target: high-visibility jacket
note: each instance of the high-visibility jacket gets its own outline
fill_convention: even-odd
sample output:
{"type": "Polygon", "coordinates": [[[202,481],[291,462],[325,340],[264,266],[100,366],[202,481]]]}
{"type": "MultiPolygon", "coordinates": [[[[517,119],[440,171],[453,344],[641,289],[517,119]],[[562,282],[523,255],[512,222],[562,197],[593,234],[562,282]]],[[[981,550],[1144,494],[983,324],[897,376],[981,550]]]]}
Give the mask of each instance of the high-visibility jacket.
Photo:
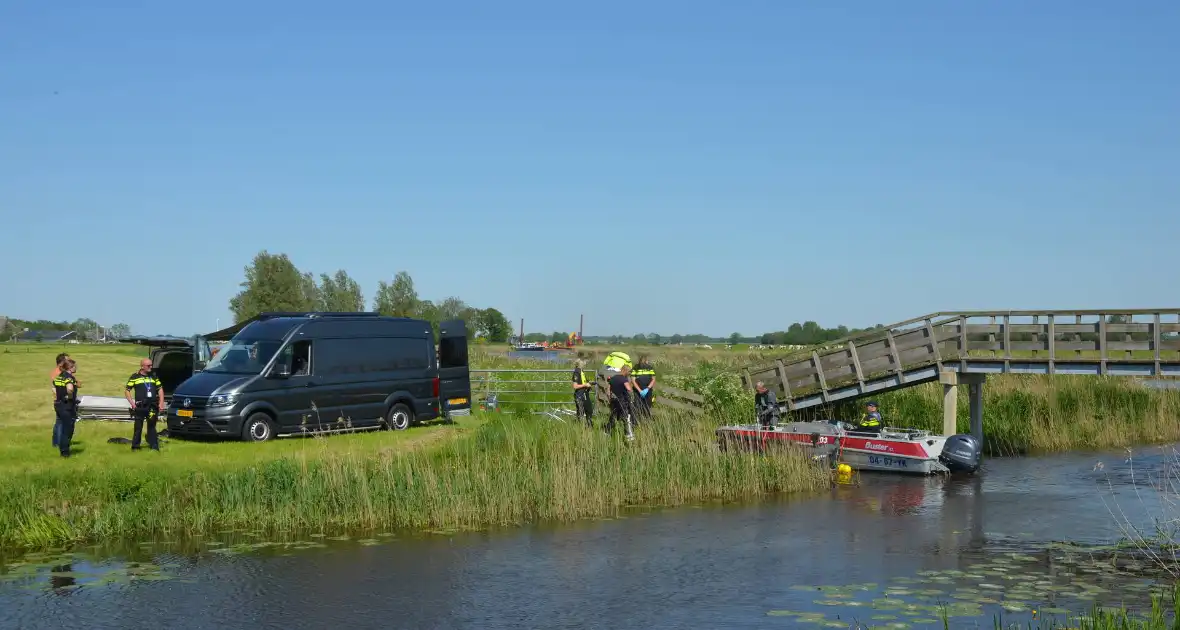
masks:
{"type": "Polygon", "coordinates": [[[616,351],[609,354],[604,360],[604,366],[611,369],[618,370],[624,366],[631,367],[632,363],[631,359],[628,354],[616,351]]]}

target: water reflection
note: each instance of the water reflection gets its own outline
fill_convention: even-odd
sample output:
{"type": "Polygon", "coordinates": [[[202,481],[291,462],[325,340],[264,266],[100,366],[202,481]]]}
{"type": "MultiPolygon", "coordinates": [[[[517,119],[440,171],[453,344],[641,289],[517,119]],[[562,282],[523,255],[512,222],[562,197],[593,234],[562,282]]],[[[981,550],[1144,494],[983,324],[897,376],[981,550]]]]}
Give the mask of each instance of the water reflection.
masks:
{"type": "MultiPolygon", "coordinates": [[[[589,627],[649,628],[794,626],[801,618],[767,618],[770,612],[821,615],[826,621],[891,617],[921,628],[936,600],[950,602],[960,614],[999,610],[1015,616],[1042,605],[1082,608],[1113,593],[1147,595],[1145,584],[1129,575],[1114,575],[1080,555],[1049,546],[1055,540],[1114,542],[1122,533],[1103,500],[1116,501],[1129,522],[1147,524],[1161,496],[1149,488],[1131,488],[1143,475],[1132,474],[1124,452],[987,461],[980,476],[948,479],[863,475],[856,486],[839,485],[820,497],[770,499],[739,506],[710,505],[629,515],[625,518],[447,536],[413,536],[371,533],[359,539],[314,538],[288,544],[264,540],[253,532],[232,532],[206,545],[172,540],[150,549],[136,545],[63,561],[50,554],[0,575],[0,608],[11,627],[48,628],[67,618],[84,618],[87,627],[255,628],[386,627],[426,628],[589,627]]],[[[1134,467],[1160,472],[1170,467],[1169,451],[1156,449],[1137,454],[1134,467]]]]}

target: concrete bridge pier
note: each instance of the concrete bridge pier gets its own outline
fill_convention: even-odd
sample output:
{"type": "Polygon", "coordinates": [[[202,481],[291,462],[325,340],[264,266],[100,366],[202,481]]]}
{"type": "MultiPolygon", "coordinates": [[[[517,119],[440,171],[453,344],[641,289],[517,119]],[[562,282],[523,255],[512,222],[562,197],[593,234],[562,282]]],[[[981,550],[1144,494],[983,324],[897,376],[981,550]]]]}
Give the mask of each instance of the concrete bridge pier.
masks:
{"type": "Polygon", "coordinates": [[[961,373],[949,370],[942,370],[939,375],[939,379],[944,388],[943,434],[948,436],[957,433],[957,413],[958,385],[967,385],[969,389],[969,402],[970,432],[982,445],[983,441],[983,386],[986,380],[986,374],[977,374],[961,373]]]}

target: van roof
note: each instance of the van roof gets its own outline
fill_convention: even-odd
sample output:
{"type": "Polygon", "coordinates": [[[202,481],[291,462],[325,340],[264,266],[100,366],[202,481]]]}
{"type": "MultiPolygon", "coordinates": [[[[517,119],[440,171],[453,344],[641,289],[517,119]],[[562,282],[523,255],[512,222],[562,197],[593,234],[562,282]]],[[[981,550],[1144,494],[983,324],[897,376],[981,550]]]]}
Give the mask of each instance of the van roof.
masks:
{"type": "Polygon", "coordinates": [[[428,323],[422,320],[412,318],[384,316],[375,312],[357,312],[282,311],[261,313],[247,320],[203,336],[210,341],[227,341],[247,326],[256,322],[280,320],[278,327],[288,330],[297,323],[317,319],[337,321],[396,321],[420,323],[428,323]]]}

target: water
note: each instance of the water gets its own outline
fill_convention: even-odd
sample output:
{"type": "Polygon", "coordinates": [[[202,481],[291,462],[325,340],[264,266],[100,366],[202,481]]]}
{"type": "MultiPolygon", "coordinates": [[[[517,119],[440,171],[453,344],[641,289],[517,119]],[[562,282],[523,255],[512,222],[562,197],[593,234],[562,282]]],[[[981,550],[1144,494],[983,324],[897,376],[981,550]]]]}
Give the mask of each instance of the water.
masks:
{"type": "Polygon", "coordinates": [[[557,363],[568,362],[575,358],[573,353],[566,351],[511,351],[505,354],[507,358],[530,360],[537,360],[548,361],[557,363]]]}
{"type": "Polygon", "coordinates": [[[312,538],[293,546],[260,542],[248,532],[226,536],[203,548],[190,549],[177,542],[130,547],[97,564],[81,552],[69,562],[52,554],[9,562],[9,573],[0,577],[0,627],[36,629],[74,624],[92,628],[164,627],[175,628],[714,628],[849,627],[855,620],[873,627],[941,627],[934,605],[949,601],[953,627],[992,627],[992,614],[1003,611],[1010,622],[1087,608],[1093,602],[1143,604],[1151,581],[1096,568],[1088,553],[1068,553],[1051,545],[1056,540],[1109,545],[1125,534],[1118,522],[1150,524],[1152,516],[1174,516],[1146,482],[1173,461],[1160,449],[1145,449],[1128,465],[1125,452],[989,460],[981,476],[964,479],[864,476],[859,487],[838,487],[820,497],[772,500],[737,506],[699,506],[632,514],[624,518],[466,534],[422,536],[368,534],[343,540],[312,538]]]}

